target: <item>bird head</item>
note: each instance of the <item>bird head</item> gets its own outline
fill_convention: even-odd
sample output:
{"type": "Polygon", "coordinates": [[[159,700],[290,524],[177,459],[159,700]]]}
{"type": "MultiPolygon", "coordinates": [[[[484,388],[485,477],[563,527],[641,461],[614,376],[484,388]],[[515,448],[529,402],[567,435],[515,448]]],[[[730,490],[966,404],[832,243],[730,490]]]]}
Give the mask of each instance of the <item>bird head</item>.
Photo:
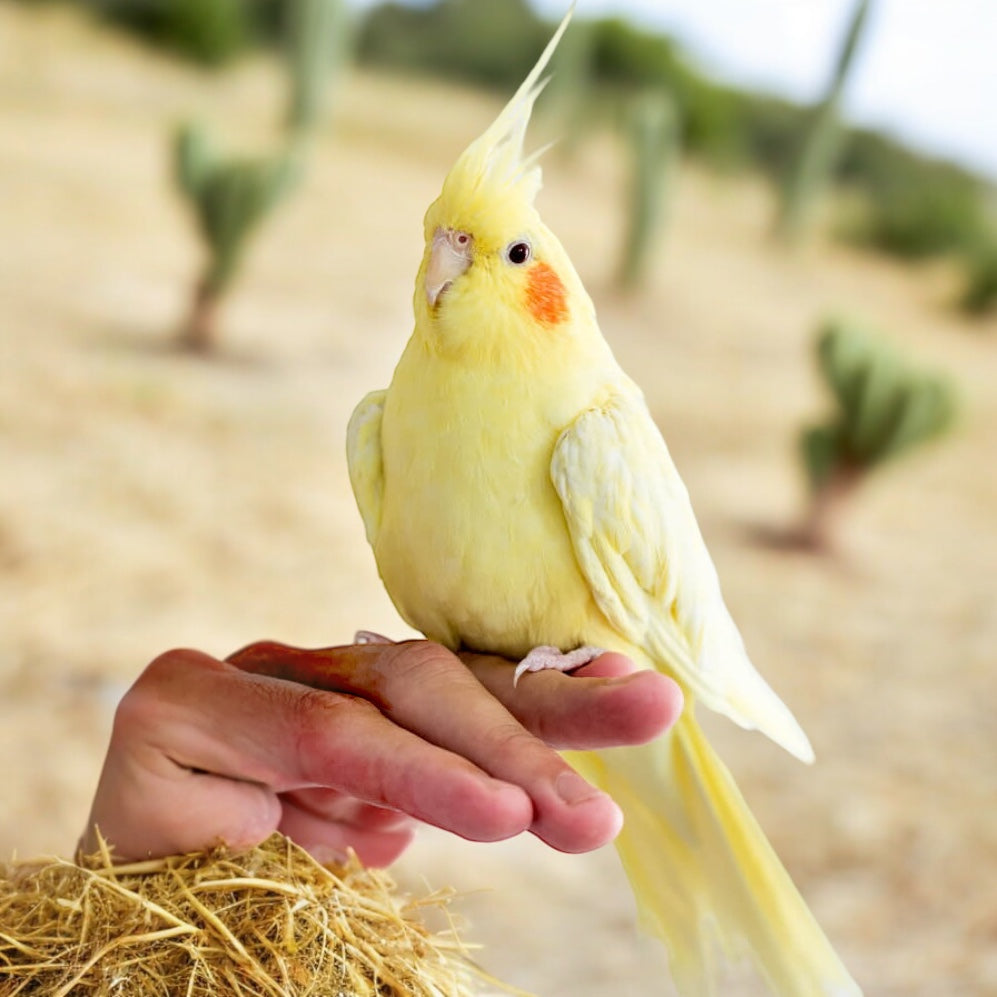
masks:
{"type": "Polygon", "coordinates": [[[570,20],[570,10],[524,82],[493,123],[463,152],[447,175],[441,193],[425,214],[425,250],[415,290],[416,327],[424,330],[437,348],[449,352],[467,350],[494,352],[533,336],[554,340],[570,336],[578,327],[577,319],[593,312],[591,304],[562,245],[542,221],[533,203],[542,183],[538,160],[544,149],[523,157],[524,140],[533,105],[546,82],[540,77],[570,20]]]}

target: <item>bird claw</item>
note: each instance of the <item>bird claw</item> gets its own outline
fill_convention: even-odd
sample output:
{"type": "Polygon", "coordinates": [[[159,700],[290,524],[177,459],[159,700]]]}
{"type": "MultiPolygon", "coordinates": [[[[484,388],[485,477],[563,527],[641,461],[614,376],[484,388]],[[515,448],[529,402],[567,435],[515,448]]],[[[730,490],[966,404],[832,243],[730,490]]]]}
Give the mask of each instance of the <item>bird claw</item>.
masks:
{"type": "Polygon", "coordinates": [[[374,632],[365,630],[359,630],[354,634],[353,644],[390,644],[395,643],[391,639],[374,632]]]}
{"type": "Polygon", "coordinates": [[[591,662],[604,653],[603,649],[590,646],[580,647],[564,653],[552,646],[543,645],[533,648],[514,670],[514,688],[523,674],[545,670],[568,672],[591,662]]]}

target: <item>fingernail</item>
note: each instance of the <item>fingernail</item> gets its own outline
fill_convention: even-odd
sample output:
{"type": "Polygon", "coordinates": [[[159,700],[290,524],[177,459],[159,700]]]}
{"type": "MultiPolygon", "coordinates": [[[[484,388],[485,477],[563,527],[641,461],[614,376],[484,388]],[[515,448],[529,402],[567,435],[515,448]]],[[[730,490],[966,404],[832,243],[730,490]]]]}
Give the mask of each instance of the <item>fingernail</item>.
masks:
{"type": "Polygon", "coordinates": [[[602,795],[599,790],[587,782],[574,771],[565,771],[560,774],[555,781],[554,788],[559,798],[569,805],[576,805],[602,795]]]}

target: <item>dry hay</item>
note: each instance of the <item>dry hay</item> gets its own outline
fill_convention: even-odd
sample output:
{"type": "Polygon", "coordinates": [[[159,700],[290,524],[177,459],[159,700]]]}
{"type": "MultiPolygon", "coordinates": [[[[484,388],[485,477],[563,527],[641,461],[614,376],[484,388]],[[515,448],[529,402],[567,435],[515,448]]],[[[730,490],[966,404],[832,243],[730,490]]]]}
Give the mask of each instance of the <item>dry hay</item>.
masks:
{"type": "Polygon", "coordinates": [[[305,997],[402,997],[470,997],[470,983],[478,973],[450,925],[444,932],[430,932],[422,918],[427,908],[445,909],[450,894],[441,892],[422,899],[400,898],[385,872],[365,869],[355,860],[336,868],[321,865],[283,836],[275,835],[250,852],[233,853],[224,849],[116,866],[106,848],[77,864],[60,859],[0,865],[0,994],[57,997],[202,997],[305,997]]]}

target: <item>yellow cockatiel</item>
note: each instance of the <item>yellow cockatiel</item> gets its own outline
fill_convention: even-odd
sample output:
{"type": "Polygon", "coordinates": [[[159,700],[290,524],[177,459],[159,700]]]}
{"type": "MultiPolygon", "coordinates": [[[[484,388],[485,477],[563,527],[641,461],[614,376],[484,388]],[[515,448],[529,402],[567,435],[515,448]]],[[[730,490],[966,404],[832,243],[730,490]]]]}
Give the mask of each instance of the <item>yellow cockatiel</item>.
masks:
{"type": "Polygon", "coordinates": [[[718,952],[749,955],[775,994],[797,997],[860,994],[800,896],[693,717],[697,701],[748,728],[757,728],[804,762],[814,758],[808,740],[790,712],[752,666],[728,611],[685,489],[639,390],[619,367],[599,330],[593,306],[563,248],[532,205],[541,182],[536,157],[522,158],[523,140],[543,70],[568,22],[566,18],[527,79],[494,123],[459,158],[425,217],[426,246],[414,297],[415,328],[387,390],[370,393],[356,408],[348,430],[348,457],[353,488],[384,584],[403,618],[434,641],[526,660],[520,668],[557,667],[557,654],[588,645],[618,650],[677,679],[687,697],[683,715],[669,734],[649,746],[570,755],[578,770],[614,797],[626,816],[617,844],[647,927],[665,940],[675,981],[684,994],[714,993],[718,952]]]}

